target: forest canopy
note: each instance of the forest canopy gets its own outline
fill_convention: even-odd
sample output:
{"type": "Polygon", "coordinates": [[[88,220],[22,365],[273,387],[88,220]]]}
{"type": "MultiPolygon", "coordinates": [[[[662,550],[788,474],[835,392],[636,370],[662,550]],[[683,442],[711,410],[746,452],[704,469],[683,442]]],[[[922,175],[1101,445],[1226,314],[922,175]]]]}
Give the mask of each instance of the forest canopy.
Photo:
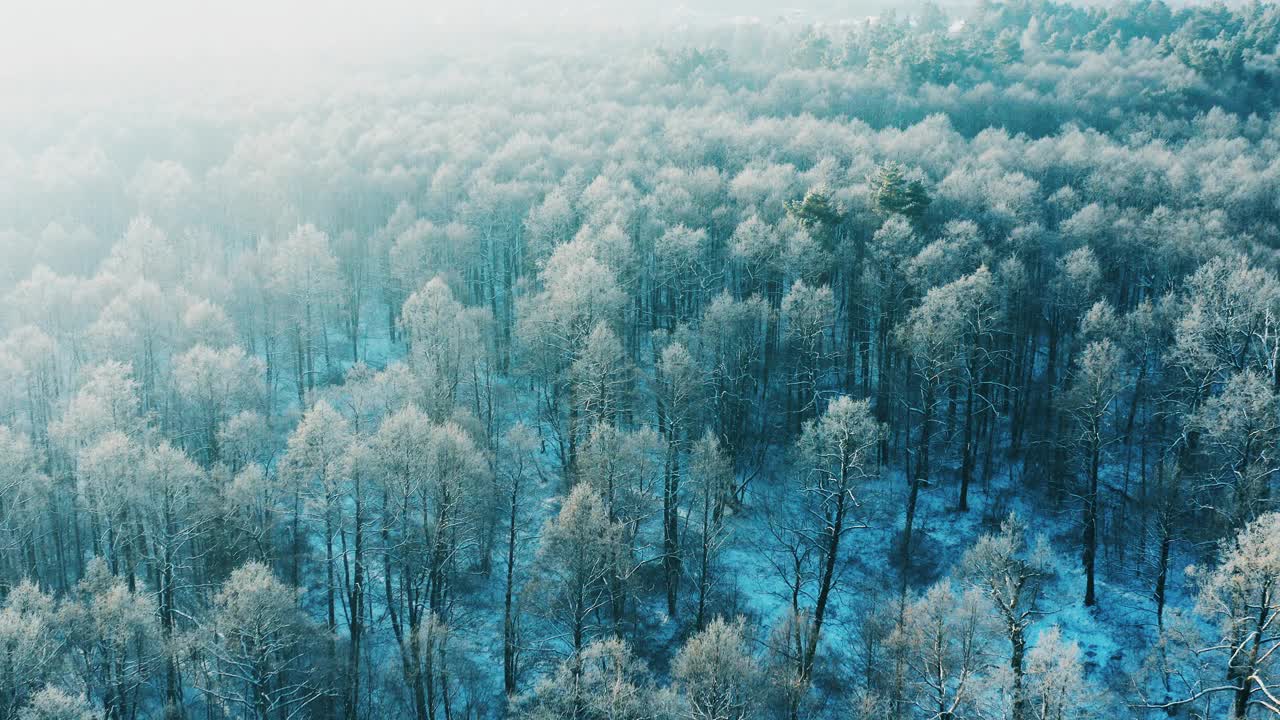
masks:
{"type": "Polygon", "coordinates": [[[665,13],[651,23],[437,34],[375,58],[155,67],[99,76],[3,77],[15,110],[0,117],[0,720],[172,719],[655,720],[1262,718],[1280,715],[1280,7],[1270,3],[1172,5],[1146,0],[1087,7],[1040,0],[984,1],[973,7],[920,6],[866,15],[735,7],[665,13]]]}

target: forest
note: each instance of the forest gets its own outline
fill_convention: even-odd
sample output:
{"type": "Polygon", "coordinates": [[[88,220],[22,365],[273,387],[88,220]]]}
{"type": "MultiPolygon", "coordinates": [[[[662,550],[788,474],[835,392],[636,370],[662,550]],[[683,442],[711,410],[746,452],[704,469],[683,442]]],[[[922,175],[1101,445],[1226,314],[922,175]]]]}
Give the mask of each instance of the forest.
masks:
{"type": "Polygon", "coordinates": [[[0,720],[774,720],[1256,720],[1280,716],[1280,5],[1125,1],[1090,7],[1042,0],[987,1],[831,19],[768,14],[419,47],[401,57],[277,77],[268,72],[15,96],[0,120],[0,720]]]}

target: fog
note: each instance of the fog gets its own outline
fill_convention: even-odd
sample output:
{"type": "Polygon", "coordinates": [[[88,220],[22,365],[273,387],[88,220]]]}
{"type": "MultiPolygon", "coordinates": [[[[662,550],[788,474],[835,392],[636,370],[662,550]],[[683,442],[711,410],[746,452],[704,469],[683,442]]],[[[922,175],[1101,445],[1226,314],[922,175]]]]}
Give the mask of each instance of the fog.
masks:
{"type": "Polygon", "coordinates": [[[1274,717],[1280,666],[1280,100],[1280,5],[1022,0],[950,5],[807,0],[328,2],[52,2],[8,6],[0,18],[0,720],[1077,720],[1274,717]]]}
{"type": "Polygon", "coordinates": [[[782,3],[707,0],[635,2],[624,0],[453,0],[344,2],[337,0],[230,0],[214,3],[191,0],[126,0],[116,3],[73,0],[26,1],[14,3],[0,29],[0,56],[6,74],[70,65],[82,66],[118,61],[254,58],[326,54],[366,56],[409,51],[415,46],[442,41],[461,33],[493,39],[507,34],[524,35],[634,27],[638,24],[668,27],[683,24],[755,19],[815,20],[864,15],[893,4],[811,0],[782,3]]]}
{"type": "Polygon", "coordinates": [[[892,3],[808,0],[778,4],[760,1],[730,2],[719,0],[632,2],[625,0],[453,0],[344,2],[339,0],[228,0],[224,2],[141,0],[106,2],[20,0],[12,4],[0,24],[0,92],[10,117],[0,118],[0,127],[39,122],[41,116],[67,111],[116,108],[130,101],[147,103],[250,94],[296,93],[309,87],[330,85],[351,70],[404,62],[425,69],[441,58],[507,55],[516,47],[543,52],[567,52],[638,40],[680,44],[680,38],[706,29],[744,24],[782,25],[860,19],[892,7],[907,11],[910,6],[892,3]]]}

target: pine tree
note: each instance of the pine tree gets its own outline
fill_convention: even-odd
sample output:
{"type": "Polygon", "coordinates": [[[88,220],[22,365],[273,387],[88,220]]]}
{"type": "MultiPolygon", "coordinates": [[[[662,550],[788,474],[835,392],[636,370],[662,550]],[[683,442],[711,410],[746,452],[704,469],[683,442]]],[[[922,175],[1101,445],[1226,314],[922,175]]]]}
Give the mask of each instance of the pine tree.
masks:
{"type": "Polygon", "coordinates": [[[922,218],[931,201],[925,186],[919,179],[908,179],[905,169],[899,163],[888,161],[879,165],[876,170],[867,180],[873,204],[877,211],[883,216],[900,215],[914,222],[922,218]]]}

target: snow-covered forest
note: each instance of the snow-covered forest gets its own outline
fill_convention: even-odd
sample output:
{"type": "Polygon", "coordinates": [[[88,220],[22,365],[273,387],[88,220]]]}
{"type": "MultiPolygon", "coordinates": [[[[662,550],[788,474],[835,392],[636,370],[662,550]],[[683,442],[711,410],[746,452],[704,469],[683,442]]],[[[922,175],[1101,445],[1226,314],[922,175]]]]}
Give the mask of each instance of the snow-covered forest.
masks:
{"type": "Polygon", "coordinates": [[[73,92],[46,91],[17,76],[0,125],[0,720],[379,720],[1035,720],[1280,717],[1280,7],[1269,3],[1177,6],[1143,0],[1087,8],[1044,0],[1013,0],[820,20],[794,12],[691,20],[435,44],[380,60],[161,83],[134,75],[73,92]]]}

